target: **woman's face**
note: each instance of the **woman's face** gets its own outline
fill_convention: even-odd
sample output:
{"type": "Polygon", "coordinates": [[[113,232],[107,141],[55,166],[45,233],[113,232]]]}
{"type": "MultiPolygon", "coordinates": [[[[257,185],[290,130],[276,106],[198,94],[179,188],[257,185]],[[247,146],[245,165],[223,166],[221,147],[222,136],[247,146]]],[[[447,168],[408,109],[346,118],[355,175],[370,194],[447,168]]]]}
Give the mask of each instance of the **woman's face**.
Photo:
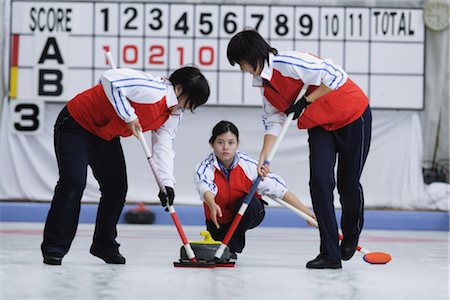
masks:
{"type": "Polygon", "coordinates": [[[256,69],[257,70],[254,70],[252,65],[244,61],[241,61],[239,64],[242,72],[247,72],[253,75],[254,76],[258,76],[261,74],[262,70],[262,66],[259,62],[256,69]]]}
{"type": "Polygon", "coordinates": [[[236,135],[231,132],[227,132],[217,136],[215,140],[212,145],[214,152],[220,163],[226,167],[226,168],[230,167],[231,163],[232,163],[237,150],[238,145],[238,141],[236,135]]]}

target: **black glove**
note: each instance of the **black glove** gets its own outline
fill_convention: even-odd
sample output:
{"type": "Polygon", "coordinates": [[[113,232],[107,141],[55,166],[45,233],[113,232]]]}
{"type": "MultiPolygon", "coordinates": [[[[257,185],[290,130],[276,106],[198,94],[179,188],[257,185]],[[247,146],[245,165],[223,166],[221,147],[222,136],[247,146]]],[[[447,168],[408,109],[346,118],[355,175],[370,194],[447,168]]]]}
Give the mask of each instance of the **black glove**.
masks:
{"type": "Polygon", "coordinates": [[[288,115],[291,113],[294,113],[294,117],[293,118],[294,120],[298,119],[301,114],[303,111],[310,103],[307,101],[306,96],[303,96],[300,100],[295,103],[291,104],[289,108],[285,111],[285,114],[288,115]]]}
{"type": "Polygon", "coordinates": [[[175,196],[174,189],[171,187],[165,186],[165,187],[167,194],[162,191],[159,192],[158,196],[160,200],[162,206],[165,207],[166,207],[168,202],[169,206],[173,205],[174,200],[175,196]]]}

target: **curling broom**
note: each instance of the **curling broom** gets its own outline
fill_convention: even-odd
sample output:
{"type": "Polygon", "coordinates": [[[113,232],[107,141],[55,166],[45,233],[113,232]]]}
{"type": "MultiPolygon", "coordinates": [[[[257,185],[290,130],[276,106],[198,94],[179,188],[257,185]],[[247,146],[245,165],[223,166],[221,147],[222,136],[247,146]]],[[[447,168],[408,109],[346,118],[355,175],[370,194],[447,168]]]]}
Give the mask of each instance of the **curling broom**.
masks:
{"type": "MultiPolygon", "coordinates": [[[[367,263],[374,264],[386,264],[392,260],[392,258],[390,254],[383,252],[373,252],[363,248],[359,245],[355,248],[364,255],[363,258],[367,263]]],[[[292,211],[307,221],[311,222],[315,227],[319,227],[317,221],[297,208],[286,202],[280,199],[273,197],[267,197],[270,199],[284,206],[292,211]]],[[[339,240],[343,240],[342,234],[339,234],[339,240]]]]}

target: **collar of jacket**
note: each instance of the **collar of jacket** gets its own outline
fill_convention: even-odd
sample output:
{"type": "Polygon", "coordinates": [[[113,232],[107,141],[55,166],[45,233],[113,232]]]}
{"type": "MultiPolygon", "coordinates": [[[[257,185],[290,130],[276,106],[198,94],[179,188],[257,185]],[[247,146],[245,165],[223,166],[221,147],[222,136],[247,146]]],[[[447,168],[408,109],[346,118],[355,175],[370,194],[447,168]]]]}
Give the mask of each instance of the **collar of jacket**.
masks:
{"type": "Polygon", "coordinates": [[[252,85],[256,87],[261,87],[263,84],[263,79],[264,79],[270,82],[273,72],[273,62],[275,55],[271,53],[269,53],[269,61],[268,63],[265,59],[264,64],[264,65],[260,75],[258,76],[253,76],[253,81],[252,85]]]}
{"type": "Polygon", "coordinates": [[[237,165],[239,161],[239,158],[238,151],[237,151],[233,159],[233,161],[230,167],[231,168],[225,169],[224,166],[221,164],[220,164],[215,154],[213,152],[214,163],[213,163],[216,168],[217,169],[222,171],[223,173],[224,171],[224,169],[229,171],[230,170],[234,169],[237,165]]]}
{"type": "Polygon", "coordinates": [[[173,107],[174,106],[178,104],[178,99],[175,93],[175,86],[171,84],[169,80],[164,78],[163,77],[164,82],[166,85],[166,102],[167,108],[173,107]]]}

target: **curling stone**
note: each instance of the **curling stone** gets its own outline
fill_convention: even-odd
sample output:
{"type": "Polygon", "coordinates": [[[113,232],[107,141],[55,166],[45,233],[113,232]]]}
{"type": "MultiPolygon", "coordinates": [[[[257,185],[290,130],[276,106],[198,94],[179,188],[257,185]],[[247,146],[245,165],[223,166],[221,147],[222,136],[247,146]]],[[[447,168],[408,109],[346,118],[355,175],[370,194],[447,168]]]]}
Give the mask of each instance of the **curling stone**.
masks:
{"type": "Polygon", "coordinates": [[[127,223],[136,224],[153,224],[155,220],[155,213],[146,208],[143,202],[141,202],[137,208],[130,209],[130,210],[125,213],[125,220],[127,223]]]}
{"type": "MultiPolygon", "coordinates": [[[[202,231],[199,235],[204,236],[204,240],[200,241],[194,241],[190,242],[191,247],[194,252],[196,259],[200,261],[213,261],[215,258],[215,253],[221,244],[221,241],[216,241],[212,238],[211,234],[207,231],[202,231]]],[[[222,261],[229,261],[231,253],[227,245],[225,249],[223,254],[221,258],[222,261]]],[[[181,260],[189,260],[183,245],[180,250],[181,256],[180,254],[181,260]]]]}

